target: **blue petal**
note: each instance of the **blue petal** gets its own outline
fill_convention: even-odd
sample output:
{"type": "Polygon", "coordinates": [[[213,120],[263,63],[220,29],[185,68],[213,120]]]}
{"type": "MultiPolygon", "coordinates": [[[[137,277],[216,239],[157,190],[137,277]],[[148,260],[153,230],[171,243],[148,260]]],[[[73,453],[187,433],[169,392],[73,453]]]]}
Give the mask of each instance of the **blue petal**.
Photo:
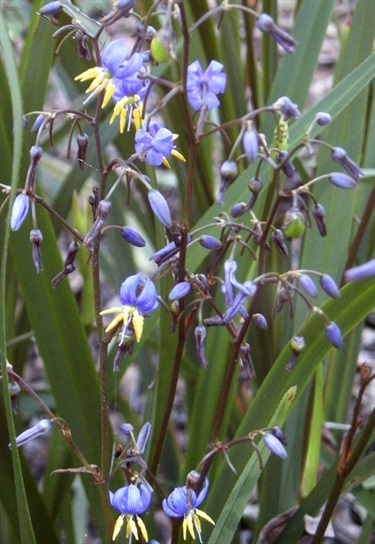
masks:
{"type": "Polygon", "coordinates": [[[120,300],[123,305],[130,306],[135,306],[137,301],[137,291],[138,287],[142,281],[142,277],[140,273],[127,277],[121,285],[120,292],[120,300]]]}
{"type": "Polygon", "coordinates": [[[105,68],[114,75],[121,64],[127,57],[128,53],[127,48],[123,40],[114,40],[104,47],[102,54],[102,63],[105,68]]]}
{"type": "Polygon", "coordinates": [[[147,276],[143,284],[143,288],[141,292],[138,296],[136,302],[136,306],[138,310],[142,313],[146,313],[154,309],[157,303],[157,292],[154,284],[147,276]]]}

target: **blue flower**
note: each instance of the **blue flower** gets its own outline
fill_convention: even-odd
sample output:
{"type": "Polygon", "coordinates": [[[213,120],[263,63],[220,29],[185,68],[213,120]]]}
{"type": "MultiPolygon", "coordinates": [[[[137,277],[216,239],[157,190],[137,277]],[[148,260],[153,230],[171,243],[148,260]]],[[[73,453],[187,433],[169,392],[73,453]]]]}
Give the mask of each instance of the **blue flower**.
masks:
{"type": "Polygon", "coordinates": [[[103,48],[101,59],[102,66],[97,66],[89,69],[75,77],[75,80],[83,81],[93,80],[85,93],[91,93],[85,101],[85,103],[93,96],[98,95],[101,91],[105,90],[105,95],[103,101],[103,107],[106,105],[115,92],[117,79],[125,79],[139,72],[143,62],[143,58],[142,54],[136,53],[129,57],[127,48],[123,40],[114,40],[103,48]]]}
{"type": "Polygon", "coordinates": [[[110,499],[111,505],[121,513],[115,524],[112,540],[116,539],[124,522],[124,517],[126,520],[126,538],[130,537],[129,542],[131,542],[133,534],[138,541],[139,537],[138,531],[139,529],[144,539],[148,542],[148,534],[144,523],[139,516],[147,510],[150,504],[152,493],[149,487],[144,482],[138,486],[133,484],[127,485],[117,490],[114,494],[110,493],[110,499]]]}
{"type": "Polygon", "coordinates": [[[367,262],[361,265],[354,267],[350,269],[346,270],[344,278],[345,278],[345,282],[362,280],[370,278],[375,277],[375,259],[372,259],[367,262]]]}
{"type": "Polygon", "coordinates": [[[340,329],[336,323],[331,321],[325,327],[325,333],[328,340],[336,349],[341,349],[343,344],[342,334],[340,329]]]}
{"type": "Polygon", "coordinates": [[[136,132],[135,139],[135,150],[140,156],[139,158],[152,166],[159,166],[163,163],[166,167],[170,167],[167,158],[172,154],[181,160],[185,161],[184,157],[174,149],[174,140],[177,136],[175,135],[169,130],[156,123],[151,123],[148,129],[142,128],[136,132]]]}
{"type": "Polygon", "coordinates": [[[200,63],[197,59],[188,67],[187,76],[187,93],[189,102],[195,111],[200,110],[203,106],[208,110],[218,107],[220,103],[216,95],[224,92],[226,84],[226,74],[221,72],[223,68],[222,64],[214,60],[211,61],[205,73],[200,63]]]}
{"type": "Polygon", "coordinates": [[[183,537],[186,541],[187,531],[188,531],[193,539],[195,539],[194,527],[198,535],[200,543],[202,542],[201,535],[201,528],[200,517],[213,524],[215,523],[210,516],[197,508],[205,499],[208,489],[209,483],[207,477],[203,487],[198,496],[192,489],[185,486],[175,488],[168,497],[167,499],[164,499],[162,505],[165,513],[172,518],[184,518],[183,525],[183,537]]]}
{"type": "Polygon", "coordinates": [[[139,273],[125,279],[120,288],[120,295],[121,307],[115,307],[102,311],[101,315],[113,313],[119,314],[112,321],[104,332],[110,332],[116,329],[120,324],[122,325],[121,344],[125,336],[129,333],[133,332],[138,343],[139,342],[143,331],[144,319],[144,315],[157,307],[157,292],[153,282],[147,277],[142,280],[142,275],[139,273]]]}
{"type": "Polygon", "coordinates": [[[287,453],[282,443],[275,435],[270,433],[266,433],[264,436],[264,442],[267,448],[274,454],[283,459],[287,458],[287,453]]]}
{"type": "Polygon", "coordinates": [[[50,419],[42,419],[35,425],[20,434],[16,438],[16,443],[17,447],[22,446],[30,441],[43,435],[50,431],[52,425],[50,419]]]}

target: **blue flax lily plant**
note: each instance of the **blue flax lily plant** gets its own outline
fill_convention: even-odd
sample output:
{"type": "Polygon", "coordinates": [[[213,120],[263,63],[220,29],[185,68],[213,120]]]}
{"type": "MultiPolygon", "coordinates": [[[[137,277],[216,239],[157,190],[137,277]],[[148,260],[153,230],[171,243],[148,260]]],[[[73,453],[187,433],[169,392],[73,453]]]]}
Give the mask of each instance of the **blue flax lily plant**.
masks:
{"type": "Polygon", "coordinates": [[[363,323],[375,304],[374,213],[374,35],[375,3],[362,0],[350,3],[331,0],[270,1],[208,0],[127,0],[27,2],[3,2],[0,12],[1,32],[1,211],[0,340],[2,394],[0,406],[1,431],[0,540],[5,543],[183,542],[193,540],[210,544],[246,542],[297,542],[307,534],[315,544],[322,541],[342,495],[350,490],[356,504],[363,506],[356,542],[366,542],[374,527],[373,491],[375,411],[363,401],[375,376],[372,362],[358,355],[363,323]],[[329,28],[335,39],[333,81],[320,96],[309,93],[329,28]],[[313,532],[305,517],[316,518],[313,532]],[[246,507],[257,503],[256,513],[246,507]]]}

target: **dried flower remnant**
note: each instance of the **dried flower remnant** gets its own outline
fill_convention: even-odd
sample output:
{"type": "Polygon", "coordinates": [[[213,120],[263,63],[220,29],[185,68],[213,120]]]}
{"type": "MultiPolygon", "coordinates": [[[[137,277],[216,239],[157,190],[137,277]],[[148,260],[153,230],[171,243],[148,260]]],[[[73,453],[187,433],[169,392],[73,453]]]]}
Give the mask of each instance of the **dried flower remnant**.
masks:
{"type": "Polygon", "coordinates": [[[360,176],[363,176],[363,173],[357,164],[349,157],[344,149],[339,147],[335,147],[332,151],[331,156],[334,162],[336,162],[344,168],[351,178],[358,182],[360,176]]]}
{"type": "Polygon", "coordinates": [[[32,244],[32,257],[37,273],[43,271],[41,256],[41,247],[43,240],[42,232],[38,229],[32,229],[30,232],[30,241],[32,244]]]}
{"type": "Polygon", "coordinates": [[[130,537],[129,541],[131,544],[132,534],[139,541],[139,531],[145,541],[148,542],[148,536],[146,526],[139,516],[145,512],[149,507],[151,500],[152,494],[151,490],[147,484],[141,483],[139,486],[132,484],[127,485],[110,494],[110,501],[112,506],[118,510],[121,514],[116,521],[112,538],[112,542],[116,539],[125,521],[126,525],[125,529],[126,533],[126,538],[130,537]]]}

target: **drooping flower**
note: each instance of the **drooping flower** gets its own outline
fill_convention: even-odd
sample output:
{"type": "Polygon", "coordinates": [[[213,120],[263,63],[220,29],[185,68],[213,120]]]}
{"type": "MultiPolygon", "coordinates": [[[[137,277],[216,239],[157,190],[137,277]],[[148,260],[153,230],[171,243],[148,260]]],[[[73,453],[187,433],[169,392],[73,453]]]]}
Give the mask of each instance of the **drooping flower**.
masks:
{"type": "Polygon", "coordinates": [[[110,499],[111,505],[121,513],[115,524],[112,539],[113,542],[117,537],[125,520],[126,524],[126,538],[130,537],[129,542],[131,544],[133,534],[138,541],[140,532],[147,543],[148,537],[147,530],[143,521],[139,516],[147,510],[151,501],[152,492],[148,485],[142,483],[138,486],[134,484],[127,485],[110,494],[110,499]]]}
{"type": "Polygon", "coordinates": [[[283,459],[287,458],[287,453],[283,445],[279,439],[273,434],[269,433],[266,433],[264,437],[264,442],[267,448],[274,454],[283,459]]]}
{"type": "Polygon", "coordinates": [[[188,67],[187,76],[187,93],[189,102],[195,111],[197,111],[204,107],[208,110],[218,107],[220,103],[217,94],[224,92],[226,84],[226,74],[222,73],[223,65],[213,59],[204,73],[201,63],[197,60],[188,67]]]}
{"type": "Polygon", "coordinates": [[[151,189],[148,194],[148,199],[152,210],[156,216],[163,225],[168,228],[172,226],[172,220],[170,210],[167,201],[161,193],[155,189],[151,189]]]}
{"type": "Polygon", "coordinates": [[[115,307],[102,311],[100,315],[115,313],[119,314],[112,321],[104,332],[111,332],[122,324],[120,346],[126,336],[134,336],[139,343],[143,331],[144,319],[144,315],[156,308],[157,304],[157,294],[155,286],[151,280],[147,277],[143,279],[141,274],[138,273],[125,279],[120,288],[120,295],[121,307],[115,307]]]}
{"type": "Polygon", "coordinates": [[[28,196],[24,192],[17,195],[14,201],[11,214],[10,226],[12,231],[18,231],[21,227],[25,220],[27,216],[30,204],[28,196]]]}
{"type": "Polygon", "coordinates": [[[338,163],[344,168],[351,178],[352,178],[356,181],[359,181],[359,177],[364,175],[359,167],[348,155],[345,149],[339,147],[335,147],[332,151],[331,156],[334,162],[338,163]]]}
{"type": "Polygon", "coordinates": [[[169,164],[166,158],[171,155],[175,156],[181,160],[185,161],[184,157],[174,149],[174,145],[173,141],[178,137],[170,131],[158,123],[151,123],[148,128],[142,128],[136,132],[135,139],[135,149],[138,154],[140,159],[152,166],[159,166],[162,164],[169,168],[169,164]]]}
{"type": "Polygon", "coordinates": [[[272,106],[275,110],[280,112],[282,114],[284,121],[293,118],[297,118],[300,116],[300,112],[298,108],[297,104],[292,103],[289,97],[283,96],[278,99],[272,106]]]}
{"type": "Polygon", "coordinates": [[[329,181],[334,185],[339,188],[344,189],[351,189],[355,188],[357,184],[355,180],[351,177],[345,174],[338,172],[334,172],[328,177],[329,181]]]}
{"type": "Polygon", "coordinates": [[[297,44],[296,40],[286,32],[279,28],[275,23],[271,16],[267,14],[263,13],[257,18],[256,26],[261,32],[265,32],[269,34],[273,40],[277,43],[288,53],[293,53],[295,48],[297,44]]]}
{"type": "Polygon", "coordinates": [[[136,247],[143,247],[147,244],[146,243],[143,237],[134,229],[130,227],[126,226],[124,226],[121,231],[121,235],[123,239],[132,245],[136,247]]]}
{"type": "Polygon", "coordinates": [[[84,82],[89,80],[93,80],[85,93],[90,93],[85,103],[93,96],[98,95],[101,91],[105,90],[105,95],[103,101],[103,108],[113,95],[116,89],[116,79],[125,79],[132,76],[140,70],[143,62],[143,54],[135,53],[129,57],[127,48],[123,40],[114,40],[104,47],[102,53],[101,58],[102,66],[97,66],[89,69],[75,77],[75,80],[84,82]]]}
{"type": "Polygon", "coordinates": [[[340,292],[338,287],[335,281],[327,274],[323,274],[319,279],[320,284],[322,288],[327,294],[333,298],[340,298],[340,292]]]}
{"type": "Polygon", "coordinates": [[[34,439],[39,437],[49,432],[52,426],[50,419],[42,419],[36,424],[20,434],[16,438],[16,443],[17,447],[20,447],[34,439]]]}
{"type": "Polygon", "coordinates": [[[325,333],[328,340],[336,349],[341,349],[343,343],[341,331],[337,324],[336,323],[331,321],[325,327],[325,333]]]}
{"type": "Polygon", "coordinates": [[[207,477],[203,487],[198,496],[194,490],[185,486],[175,488],[168,497],[167,499],[164,499],[162,505],[165,513],[172,518],[184,518],[183,523],[183,537],[186,541],[187,533],[188,532],[194,540],[195,538],[194,528],[198,535],[199,540],[202,544],[200,517],[213,524],[215,523],[212,518],[202,511],[197,508],[205,499],[208,489],[209,483],[207,477]]]}

